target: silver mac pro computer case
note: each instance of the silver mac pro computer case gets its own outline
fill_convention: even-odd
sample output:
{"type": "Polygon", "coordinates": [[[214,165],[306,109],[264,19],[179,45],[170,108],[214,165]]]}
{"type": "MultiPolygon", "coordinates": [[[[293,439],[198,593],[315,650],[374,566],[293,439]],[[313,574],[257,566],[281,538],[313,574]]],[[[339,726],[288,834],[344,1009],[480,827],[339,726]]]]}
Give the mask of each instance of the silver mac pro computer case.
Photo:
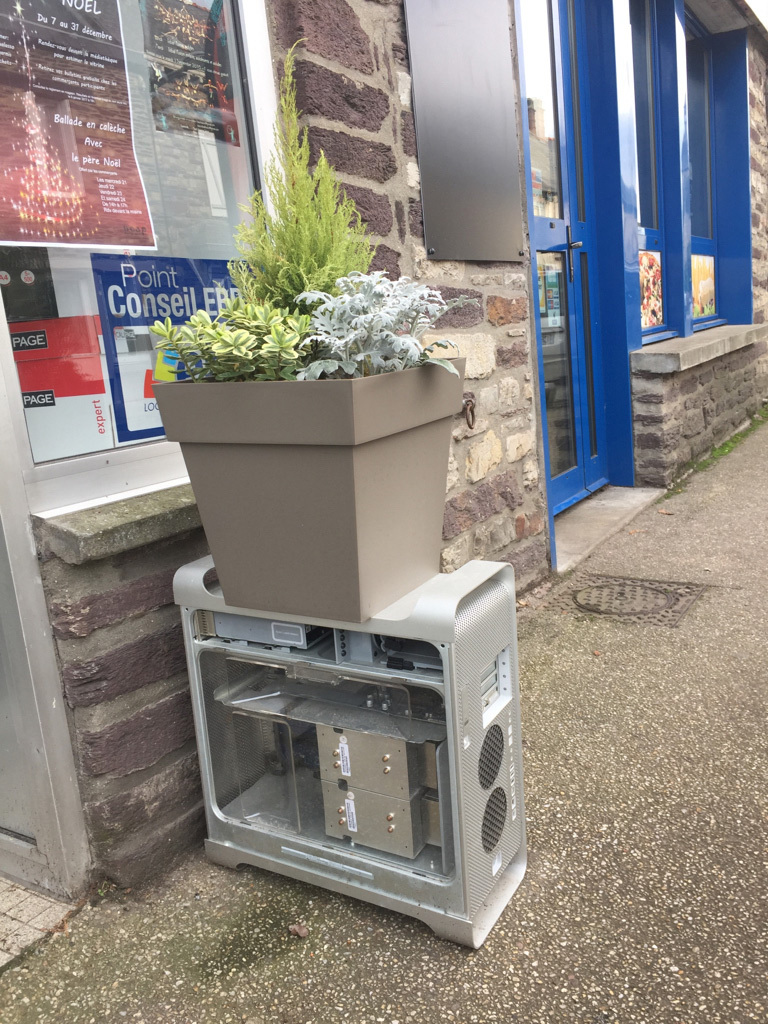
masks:
{"type": "Polygon", "coordinates": [[[472,561],[451,575],[438,575],[362,625],[228,608],[217,586],[208,584],[213,563],[208,557],[181,568],[175,578],[175,596],[182,612],[206,808],[209,858],[226,865],[251,864],[420,918],[441,937],[479,947],[522,879],[526,862],[513,569],[502,563],[472,561]]]}

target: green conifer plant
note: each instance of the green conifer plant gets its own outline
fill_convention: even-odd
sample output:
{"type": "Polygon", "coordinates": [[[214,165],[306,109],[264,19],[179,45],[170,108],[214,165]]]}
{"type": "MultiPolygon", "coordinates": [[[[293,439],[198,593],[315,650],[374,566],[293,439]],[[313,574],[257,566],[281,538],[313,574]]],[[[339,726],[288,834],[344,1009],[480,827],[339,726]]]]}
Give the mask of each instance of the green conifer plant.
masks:
{"type": "Polygon", "coordinates": [[[260,191],[255,192],[244,210],[250,217],[236,229],[235,244],[242,258],[229,262],[229,272],[244,301],[253,304],[269,303],[276,307],[306,313],[311,308],[297,298],[301,293],[319,291],[337,294],[336,280],[355,271],[365,272],[369,268],[374,252],[354,202],[346,197],[333,169],[322,152],[314,170],[310,170],[310,153],[306,127],[300,130],[294,73],[294,47],[286,56],[280,89],[278,122],[275,131],[275,154],[268,164],[265,173],[266,187],[271,203],[269,210],[260,191]]]}

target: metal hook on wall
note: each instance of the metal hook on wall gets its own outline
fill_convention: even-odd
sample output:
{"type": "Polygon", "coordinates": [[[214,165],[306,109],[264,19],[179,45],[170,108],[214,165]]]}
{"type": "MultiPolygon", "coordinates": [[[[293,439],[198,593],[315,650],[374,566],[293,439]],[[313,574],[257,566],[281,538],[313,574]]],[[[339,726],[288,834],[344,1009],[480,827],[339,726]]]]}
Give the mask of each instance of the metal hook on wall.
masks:
{"type": "Polygon", "coordinates": [[[465,398],[463,402],[463,409],[466,421],[469,429],[473,429],[476,421],[475,406],[475,402],[473,398],[465,398]]]}

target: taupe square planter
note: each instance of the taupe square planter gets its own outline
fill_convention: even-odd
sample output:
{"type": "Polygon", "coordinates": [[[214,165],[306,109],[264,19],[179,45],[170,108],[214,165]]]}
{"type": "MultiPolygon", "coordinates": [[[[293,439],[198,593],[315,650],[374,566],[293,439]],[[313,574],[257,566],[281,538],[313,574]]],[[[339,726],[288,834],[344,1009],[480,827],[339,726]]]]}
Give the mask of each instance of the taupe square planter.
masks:
{"type": "MultiPolygon", "coordinates": [[[[462,408],[462,379],[439,367],[426,366],[367,378],[315,382],[155,383],[154,388],[168,439],[179,441],[227,604],[273,613],[362,622],[438,572],[452,418],[462,408]]],[[[462,374],[464,361],[455,361],[462,374]]]]}

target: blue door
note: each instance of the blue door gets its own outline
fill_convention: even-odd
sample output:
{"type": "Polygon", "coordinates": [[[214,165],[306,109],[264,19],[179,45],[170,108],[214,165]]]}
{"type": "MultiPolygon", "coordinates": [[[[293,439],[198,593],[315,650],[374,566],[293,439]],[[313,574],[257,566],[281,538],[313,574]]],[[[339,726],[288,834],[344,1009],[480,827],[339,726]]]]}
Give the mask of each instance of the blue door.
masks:
{"type": "Polygon", "coordinates": [[[538,281],[537,328],[543,423],[547,463],[549,505],[556,514],[607,483],[606,470],[604,408],[596,293],[598,267],[594,229],[589,111],[583,0],[520,0],[523,88],[528,120],[528,176],[532,199],[531,240],[535,273],[538,281]]]}

